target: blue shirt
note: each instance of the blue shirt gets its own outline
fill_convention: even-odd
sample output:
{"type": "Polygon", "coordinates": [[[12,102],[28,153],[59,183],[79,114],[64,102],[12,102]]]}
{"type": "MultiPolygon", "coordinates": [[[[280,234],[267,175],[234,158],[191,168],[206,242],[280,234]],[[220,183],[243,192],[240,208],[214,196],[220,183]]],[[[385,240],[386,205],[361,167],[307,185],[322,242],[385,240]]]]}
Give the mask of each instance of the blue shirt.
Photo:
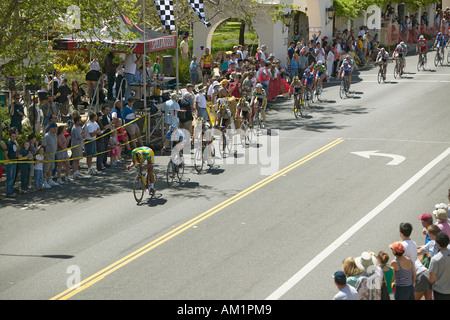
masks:
{"type": "Polygon", "coordinates": [[[170,130],[167,132],[166,139],[173,141],[181,141],[186,137],[181,129],[178,129],[172,133],[170,130]]]}
{"type": "Polygon", "coordinates": [[[122,118],[124,119],[125,123],[125,124],[130,122],[134,120],[135,120],[134,107],[131,108],[127,105],[124,109],[122,113],[122,118]]]}

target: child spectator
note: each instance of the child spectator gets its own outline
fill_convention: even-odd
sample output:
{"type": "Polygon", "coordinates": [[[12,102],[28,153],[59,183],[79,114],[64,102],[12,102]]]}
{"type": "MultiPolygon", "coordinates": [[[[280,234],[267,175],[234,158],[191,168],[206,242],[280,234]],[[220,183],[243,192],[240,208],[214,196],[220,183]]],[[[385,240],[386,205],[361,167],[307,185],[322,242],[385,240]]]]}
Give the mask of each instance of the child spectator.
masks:
{"type": "Polygon", "coordinates": [[[120,143],[117,136],[117,130],[113,130],[111,133],[109,141],[110,152],[111,158],[111,164],[112,166],[116,166],[121,156],[120,143]]]}
{"type": "MultiPolygon", "coordinates": [[[[18,131],[16,127],[10,127],[9,132],[9,139],[6,144],[7,148],[4,152],[4,160],[8,160],[15,161],[17,160],[18,148],[16,140],[17,134],[18,136],[18,131]]],[[[6,197],[13,198],[17,195],[14,192],[14,186],[16,175],[16,171],[17,167],[16,163],[7,163],[6,166],[7,179],[6,182],[6,197]]]]}
{"type": "Polygon", "coordinates": [[[45,152],[45,148],[44,146],[40,146],[37,150],[35,160],[36,158],[36,162],[34,166],[34,176],[35,186],[36,190],[42,190],[44,189],[43,168],[43,163],[45,158],[44,154],[45,152]]]}

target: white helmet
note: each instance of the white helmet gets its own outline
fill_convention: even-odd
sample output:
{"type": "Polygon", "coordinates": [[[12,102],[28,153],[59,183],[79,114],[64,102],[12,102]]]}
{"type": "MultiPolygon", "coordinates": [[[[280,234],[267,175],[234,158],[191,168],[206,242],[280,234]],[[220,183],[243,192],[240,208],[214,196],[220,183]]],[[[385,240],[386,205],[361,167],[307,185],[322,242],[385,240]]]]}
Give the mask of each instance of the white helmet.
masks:
{"type": "Polygon", "coordinates": [[[425,39],[423,35],[420,35],[419,39],[422,40],[424,40],[425,39]]]}
{"type": "Polygon", "coordinates": [[[320,59],[317,63],[320,67],[323,63],[320,59]]]}

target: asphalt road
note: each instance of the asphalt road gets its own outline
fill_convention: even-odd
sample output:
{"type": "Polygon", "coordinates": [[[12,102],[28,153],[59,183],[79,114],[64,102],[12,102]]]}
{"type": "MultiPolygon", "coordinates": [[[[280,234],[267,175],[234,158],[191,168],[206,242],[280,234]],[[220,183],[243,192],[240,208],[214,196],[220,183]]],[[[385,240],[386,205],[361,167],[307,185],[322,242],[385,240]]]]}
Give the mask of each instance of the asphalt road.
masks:
{"type": "Polygon", "coordinates": [[[447,202],[450,150],[448,99],[450,68],[427,65],[430,70],[417,72],[415,67],[417,56],[407,57],[406,73],[402,79],[393,79],[393,64],[388,65],[388,82],[378,85],[374,68],[354,74],[350,98],[340,100],[337,82],[327,83],[322,97],[327,100],[317,104],[308,117],[296,120],[292,111],[292,100],[280,99],[268,113],[268,124],[272,136],[263,135],[247,149],[237,146],[237,156],[228,158],[212,170],[198,174],[189,165],[182,184],[169,188],[161,178],[169,157],[159,155],[156,160],[160,174],[156,198],[136,205],[130,189],[134,172],[125,172],[123,165],[103,172],[94,180],[88,179],[42,192],[21,196],[15,200],[0,202],[0,299],[127,299],[220,300],[265,299],[330,300],[337,291],[331,276],[348,256],[358,257],[365,250],[390,252],[388,245],[399,239],[398,226],[400,222],[411,222],[414,228],[412,237],[419,245],[424,241],[418,216],[433,209],[435,203],[447,202]],[[362,157],[364,151],[373,151],[371,158],[362,157]],[[79,288],[68,288],[81,280],[79,288]]]}

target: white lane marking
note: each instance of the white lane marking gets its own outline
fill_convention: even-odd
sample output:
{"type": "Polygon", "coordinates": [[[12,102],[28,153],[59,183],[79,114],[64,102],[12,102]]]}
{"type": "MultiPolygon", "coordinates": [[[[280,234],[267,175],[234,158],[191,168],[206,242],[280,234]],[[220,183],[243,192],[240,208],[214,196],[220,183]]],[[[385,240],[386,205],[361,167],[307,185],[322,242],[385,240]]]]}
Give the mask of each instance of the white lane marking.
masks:
{"type": "Polygon", "coordinates": [[[340,246],[352,236],[393,202],[440,162],[450,154],[450,147],[429,163],[418,172],[387,198],[375,208],[366,215],[320,253],[296,273],[276,290],[265,299],[267,300],[276,300],[280,298],[320,264],[324,260],[340,246]]]}
{"type": "Polygon", "coordinates": [[[359,156],[365,158],[369,159],[374,156],[388,157],[394,159],[388,163],[386,164],[389,165],[398,165],[407,159],[403,156],[399,155],[382,153],[378,153],[379,150],[374,150],[372,151],[352,152],[351,153],[359,156]]]}

